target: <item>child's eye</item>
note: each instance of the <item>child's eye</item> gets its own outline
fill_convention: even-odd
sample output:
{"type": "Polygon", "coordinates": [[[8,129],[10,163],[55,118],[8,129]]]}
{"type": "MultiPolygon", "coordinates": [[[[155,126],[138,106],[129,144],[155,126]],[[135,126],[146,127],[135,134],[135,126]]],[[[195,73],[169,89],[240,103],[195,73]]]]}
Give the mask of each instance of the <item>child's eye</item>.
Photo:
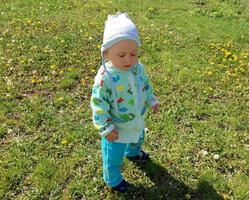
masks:
{"type": "Polygon", "coordinates": [[[138,54],[129,54],[132,56],[136,56],[138,54]]]}
{"type": "Polygon", "coordinates": [[[123,55],[120,55],[118,56],[122,58],[126,55],[121,54],[123,55]]]}

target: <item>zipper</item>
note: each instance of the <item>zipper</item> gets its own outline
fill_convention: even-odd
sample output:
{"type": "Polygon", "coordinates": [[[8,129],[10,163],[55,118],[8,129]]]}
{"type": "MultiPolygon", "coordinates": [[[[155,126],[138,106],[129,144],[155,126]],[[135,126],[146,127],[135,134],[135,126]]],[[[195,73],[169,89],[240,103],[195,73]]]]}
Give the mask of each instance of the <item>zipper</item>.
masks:
{"type": "Polygon", "coordinates": [[[133,92],[134,97],[135,111],[136,109],[135,114],[135,118],[137,122],[136,124],[135,122],[135,128],[137,131],[140,130],[141,126],[141,122],[140,117],[141,119],[139,108],[140,106],[138,105],[142,102],[139,102],[139,96],[138,92],[139,88],[139,83],[137,83],[137,87],[136,88],[135,80],[136,80],[132,72],[130,70],[128,76],[129,83],[131,87],[132,92],[133,92]]]}

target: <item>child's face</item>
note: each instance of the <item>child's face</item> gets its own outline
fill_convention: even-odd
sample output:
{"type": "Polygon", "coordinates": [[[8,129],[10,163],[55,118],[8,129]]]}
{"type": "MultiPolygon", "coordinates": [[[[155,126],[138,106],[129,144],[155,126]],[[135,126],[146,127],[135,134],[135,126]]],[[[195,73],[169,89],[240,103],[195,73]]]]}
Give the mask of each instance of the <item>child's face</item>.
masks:
{"type": "Polygon", "coordinates": [[[127,71],[132,66],[138,62],[137,51],[137,45],[135,41],[129,40],[124,40],[122,41],[121,41],[109,48],[105,53],[106,57],[110,60],[115,67],[121,70],[127,71]]]}

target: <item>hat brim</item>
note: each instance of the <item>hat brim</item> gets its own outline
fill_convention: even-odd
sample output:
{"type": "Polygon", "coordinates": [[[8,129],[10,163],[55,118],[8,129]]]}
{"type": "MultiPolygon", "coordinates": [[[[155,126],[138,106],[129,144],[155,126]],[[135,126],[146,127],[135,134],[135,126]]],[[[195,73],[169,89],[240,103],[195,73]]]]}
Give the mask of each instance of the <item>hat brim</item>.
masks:
{"type": "Polygon", "coordinates": [[[140,39],[137,36],[133,35],[119,35],[106,42],[102,44],[101,48],[101,52],[103,52],[108,49],[112,46],[121,41],[126,40],[132,40],[136,42],[138,47],[142,46],[141,45],[140,39]]]}

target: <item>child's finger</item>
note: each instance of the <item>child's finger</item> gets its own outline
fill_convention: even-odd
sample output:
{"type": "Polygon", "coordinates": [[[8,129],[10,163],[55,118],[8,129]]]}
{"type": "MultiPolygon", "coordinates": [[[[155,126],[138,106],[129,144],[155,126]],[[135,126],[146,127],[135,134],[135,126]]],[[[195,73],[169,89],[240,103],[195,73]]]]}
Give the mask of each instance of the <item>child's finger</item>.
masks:
{"type": "Polygon", "coordinates": [[[118,135],[116,134],[115,133],[112,137],[112,141],[114,141],[118,139],[118,135]]]}

